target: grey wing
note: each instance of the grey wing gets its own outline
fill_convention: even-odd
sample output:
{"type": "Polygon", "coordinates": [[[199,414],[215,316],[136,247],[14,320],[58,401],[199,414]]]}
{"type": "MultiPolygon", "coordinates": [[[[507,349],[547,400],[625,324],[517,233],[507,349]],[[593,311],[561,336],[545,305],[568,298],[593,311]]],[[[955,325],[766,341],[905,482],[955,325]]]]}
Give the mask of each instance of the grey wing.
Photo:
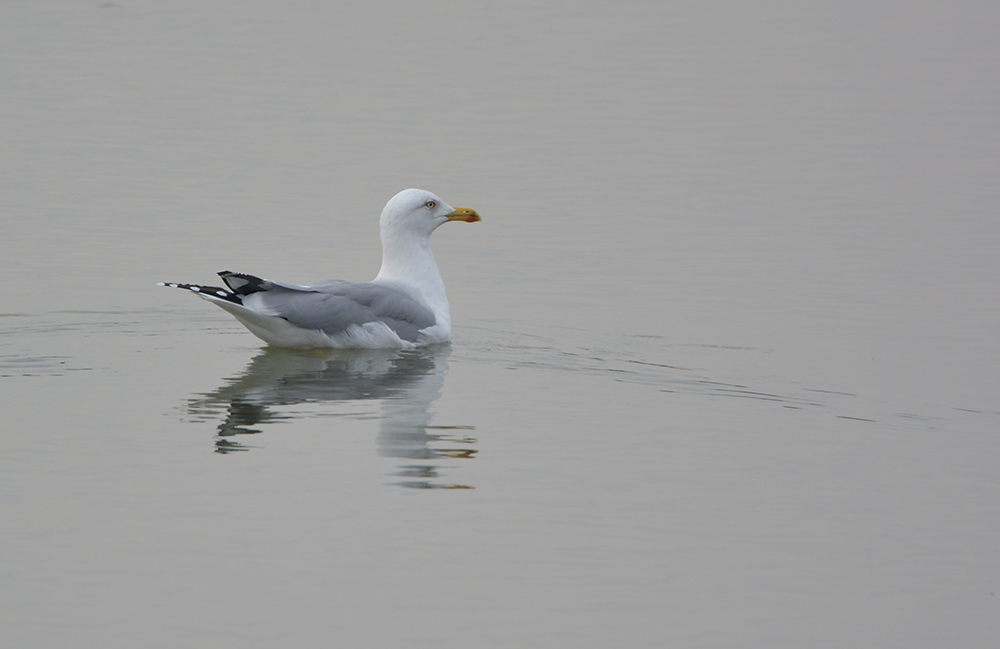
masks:
{"type": "Polygon", "coordinates": [[[244,304],[262,312],[284,318],[294,325],[307,329],[317,329],[331,335],[341,333],[349,327],[377,321],[385,324],[404,340],[416,343],[420,330],[435,324],[436,318],[431,310],[400,289],[372,283],[358,283],[339,281],[330,281],[303,286],[298,286],[268,282],[268,287],[244,298],[244,304]]]}

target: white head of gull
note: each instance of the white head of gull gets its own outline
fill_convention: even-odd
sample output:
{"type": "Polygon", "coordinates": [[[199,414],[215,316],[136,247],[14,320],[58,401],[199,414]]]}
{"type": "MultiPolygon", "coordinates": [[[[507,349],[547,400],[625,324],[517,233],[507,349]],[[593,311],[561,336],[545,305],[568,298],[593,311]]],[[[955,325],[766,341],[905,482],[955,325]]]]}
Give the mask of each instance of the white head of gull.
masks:
{"type": "Polygon", "coordinates": [[[330,280],[303,285],[280,283],[241,273],[222,270],[219,274],[228,288],[178,283],[164,283],[160,285],[188,290],[216,304],[233,315],[254,334],[273,346],[295,348],[406,348],[448,342],[451,337],[450,309],[442,279],[430,247],[430,236],[437,227],[449,221],[480,222],[480,215],[473,209],[451,207],[429,191],[408,188],[394,196],[386,205],[380,217],[380,233],[383,251],[382,265],[376,279],[366,283],[330,280]]]}

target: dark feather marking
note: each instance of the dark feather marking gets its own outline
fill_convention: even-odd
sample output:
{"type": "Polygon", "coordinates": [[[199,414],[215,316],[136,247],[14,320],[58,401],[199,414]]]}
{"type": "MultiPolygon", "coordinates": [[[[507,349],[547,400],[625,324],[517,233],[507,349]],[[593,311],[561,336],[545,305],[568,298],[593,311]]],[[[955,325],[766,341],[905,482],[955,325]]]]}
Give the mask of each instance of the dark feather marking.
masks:
{"type": "Polygon", "coordinates": [[[164,286],[182,289],[190,291],[194,293],[208,295],[242,305],[242,301],[239,295],[232,293],[221,287],[180,283],[160,283],[164,286]]]}

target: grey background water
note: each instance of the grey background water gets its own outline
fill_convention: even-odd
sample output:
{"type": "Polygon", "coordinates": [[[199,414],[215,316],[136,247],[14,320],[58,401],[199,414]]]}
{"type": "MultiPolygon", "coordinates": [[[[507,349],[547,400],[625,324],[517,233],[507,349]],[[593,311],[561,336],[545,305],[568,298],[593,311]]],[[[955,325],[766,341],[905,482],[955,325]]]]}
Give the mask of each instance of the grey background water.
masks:
{"type": "Polygon", "coordinates": [[[0,627],[7,647],[613,646],[868,647],[994,647],[1000,637],[1000,336],[1000,218],[1000,11],[995,3],[502,3],[145,2],[7,2],[0,5],[0,521],[0,627]],[[292,282],[373,277],[379,265],[377,215],[389,196],[413,185],[481,211],[483,223],[448,225],[433,237],[456,322],[453,345],[421,353],[270,353],[224,312],[155,281],[209,282],[224,267],[292,282]]]}

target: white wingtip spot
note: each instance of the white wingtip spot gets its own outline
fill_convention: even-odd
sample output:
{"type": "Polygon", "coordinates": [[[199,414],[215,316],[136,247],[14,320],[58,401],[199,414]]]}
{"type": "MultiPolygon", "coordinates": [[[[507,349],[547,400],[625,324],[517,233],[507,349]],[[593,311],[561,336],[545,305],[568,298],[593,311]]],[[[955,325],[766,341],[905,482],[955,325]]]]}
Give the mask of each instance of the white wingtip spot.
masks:
{"type": "Polygon", "coordinates": [[[226,292],[222,291],[217,291],[216,294],[217,295],[220,297],[225,297],[227,296],[226,292]]]}
{"type": "Polygon", "coordinates": [[[196,286],[193,286],[189,289],[193,292],[200,292],[201,289],[200,288],[196,286]]]}

